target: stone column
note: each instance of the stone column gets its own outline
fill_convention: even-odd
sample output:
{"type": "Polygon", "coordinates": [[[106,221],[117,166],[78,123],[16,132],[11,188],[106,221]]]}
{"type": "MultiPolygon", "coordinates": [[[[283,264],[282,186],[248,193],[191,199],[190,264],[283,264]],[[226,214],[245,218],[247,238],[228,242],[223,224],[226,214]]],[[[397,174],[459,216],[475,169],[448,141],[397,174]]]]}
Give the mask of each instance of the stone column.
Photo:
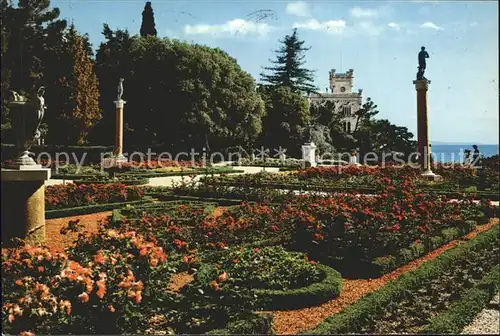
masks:
{"type": "Polygon", "coordinates": [[[21,166],[17,169],[1,169],[1,198],[2,196],[1,209],[2,213],[1,217],[2,243],[6,247],[11,246],[11,242],[13,238],[19,238],[24,240],[28,244],[45,243],[45,202],[44,197],[45,189],[44,182],[50,178],[50,169],[34,167],[21,166]]]}
{"type": "Polygon", "coordinates": [[[314,167],[317,165],[315,152],[317,147],[316,146],[313,142],[309,142],[311,143],[307,143],[302,146],[302,156],[306,167],[311,166],[309,167],[314,167]]]}
{"type": "Polygon", "coordinates": [[[116,107],[116,116],[115,139],[115,153],[114,151],[115,159],[115,163],[123,162],[127,161],[123,154],[123,110],[126,103],[125,101],[120,99],[114,102],[116,107]]]}
{"type": "Polygon", "coordinates": [[[431,169],[431,161],[430,163],[431,153],[429,143],[428,115],[427,96],[428,86],[431,82],[429,79],[413,80],[417,94],[417,135],[419,159],[420,166],[424,172],[423,172],[422,176],[430,179],[438,179],[442,177],[433,173],[431,169]]]}

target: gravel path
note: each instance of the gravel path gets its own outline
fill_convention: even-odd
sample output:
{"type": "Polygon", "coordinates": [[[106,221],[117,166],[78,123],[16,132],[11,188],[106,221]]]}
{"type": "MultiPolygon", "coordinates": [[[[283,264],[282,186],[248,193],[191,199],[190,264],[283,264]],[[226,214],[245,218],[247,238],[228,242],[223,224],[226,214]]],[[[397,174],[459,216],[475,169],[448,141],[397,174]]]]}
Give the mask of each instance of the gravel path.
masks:
{"type": "Polygon", "coordinates": [[[478,315],[471,324],[464,328],[462,334],[489,334],[500,335],[500,322],[499,299],[499,294],[497,293],[496,295],[487,307],[482,311],[478,315]]]}

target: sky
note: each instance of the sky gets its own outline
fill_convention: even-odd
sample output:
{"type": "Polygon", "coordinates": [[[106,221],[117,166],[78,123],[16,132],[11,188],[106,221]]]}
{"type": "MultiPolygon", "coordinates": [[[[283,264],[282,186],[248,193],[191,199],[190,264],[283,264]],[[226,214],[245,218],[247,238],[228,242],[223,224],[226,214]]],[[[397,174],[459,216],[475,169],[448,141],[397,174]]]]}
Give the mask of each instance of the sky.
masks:
{"type": "MultiPolygon", "coordinates": [[[[363,89],[363,98],[370,97],[377,104],[380,112],[377,117],[388,119],[395,124],[408,127],[416,136],[416,92],[413,84],[418,66],[417,56],[421,46],[425,46],[430,56],[425,75],[431,82],[428,93],[430,136],[432,141],[497,144],[499,134],[498,1],[492,1],[318,1],[252,1],[152,0],[158,36],[178,39],[220,48],[236,59],[239,65],[258,81],[263,66],[270,66],[269,59],[275,59],[274,50],[280,47],[280,40],[297,28],[299,37],[311,48],[306,54],[306,67],[315,71],[315,83],[322,92],[328,85],[328,74],[331,68],[341,73],[354,68],[354,90],[363,89]]],[[[102,27],[105,22],[113,29],[128,29],[132,35],[139,34],[145,0],[51,0],[51,6],[60,8],[62,18],[72,21],[81,33],[87,33],[95,50],[103,40],[102,27]]]]}

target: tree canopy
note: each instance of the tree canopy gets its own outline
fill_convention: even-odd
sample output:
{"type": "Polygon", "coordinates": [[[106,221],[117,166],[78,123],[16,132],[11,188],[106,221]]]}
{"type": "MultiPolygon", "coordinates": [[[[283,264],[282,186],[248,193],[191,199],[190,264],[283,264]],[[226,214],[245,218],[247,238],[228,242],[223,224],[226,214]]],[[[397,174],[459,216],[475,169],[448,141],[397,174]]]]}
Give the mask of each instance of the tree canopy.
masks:
{"type": "Polygon", "coordinates": [[[142,13],[142,22],[140,30],[140,34],[142,37],[149,36],[157,36],[157,31],[155,27],[155,23],[154,14],[151,3],[149,0],[145,5],[144,9],[142,13]]]}
{"type": "Polygon", "coordinates": [[[268,85],[275,87],[287,86],[294,92],[304,92],[306,93],[315,92],[317,88],[313,85],[314,77],[314,71],[302,67],[307,62],[303,61],[305,57],[304,53],[311,48],[303,46],[305,42],[298,39],[297,30],[294,28],[292,35],[286,35],[284,39],[279,42],[283,45],[276,51],[277,55],[276,60],[269,60],[274,66],[268,67],[264,67],[264,70],[270,71],[271,74],[261,73],[261,80],[268,85]]]}
{"type": "MultiPolygon", "coordinates": [[[[254,79],[240,68],[234,59],[221,50],[172,40],[153,37],[130,37],[127,32],[120,31],[112,32],[105,25],[104,34],[108,41],[102,43],[97,54],[97,66],[99,78],[109,78],[115,85],[100,86],[104,97],[113,97],[116,93],[116,83],[119,77],[124,77],[124,99],[128,101],[126,107],[125,118],[127,126],[125,142],[138,146],[146,146],[150,144],[161,144],[168,148],[200,148],[207,145],[212,148],[223,148],[229,145],[251,145],[256,139],[262,128],[261,119],[264,114],[264,103],[257,92],[254,79]]],[[[111,99],[102,102],[105,118],[114,119],[114,108],[111,99]]]]}

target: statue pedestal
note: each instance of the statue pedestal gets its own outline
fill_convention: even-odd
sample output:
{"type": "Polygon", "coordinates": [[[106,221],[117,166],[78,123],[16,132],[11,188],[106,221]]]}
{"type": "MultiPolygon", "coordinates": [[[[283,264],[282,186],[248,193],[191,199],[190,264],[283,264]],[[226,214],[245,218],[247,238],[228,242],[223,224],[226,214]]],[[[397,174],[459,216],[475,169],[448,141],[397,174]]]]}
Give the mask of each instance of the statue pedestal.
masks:
{"type": "Polygon", "coordinates": [[[2,243],[3,247],[11,246],[11,242],[13,238],[19,238],[24,240],[28,244],[45,243],[45,198],[44,200],[45,189],[44,182],[50,178],[50,169],[44,168],[35,168],[30,165],[26,167],[19,167],[19,169],[1,169],[1,209],[2,213],[1,217],[2,243]]]}
{"type": "Polygon", "coordinates": [[[429,169],[428,170],[421,174],[420,176],[424,179],[432,181],[441,181],[443,180],[442,176],[434,173],[429,169]]]}
{"type": "Polygon", "coordinates": [[[101,166],[105,168],[120,167],[121,167],[122,164],[128,162],[127,158],[122,155],[120,156],[116,156],[105,158],[103,158],[101,162],[101,166]]]}
{"type": "Polygon", "coordinates": [[[317,147],[312,141],[311,143],[307,143],[302,146],[302,157],[304,161],[306,166],[314,167],[317,165],[315,152],[317,147]]]}

